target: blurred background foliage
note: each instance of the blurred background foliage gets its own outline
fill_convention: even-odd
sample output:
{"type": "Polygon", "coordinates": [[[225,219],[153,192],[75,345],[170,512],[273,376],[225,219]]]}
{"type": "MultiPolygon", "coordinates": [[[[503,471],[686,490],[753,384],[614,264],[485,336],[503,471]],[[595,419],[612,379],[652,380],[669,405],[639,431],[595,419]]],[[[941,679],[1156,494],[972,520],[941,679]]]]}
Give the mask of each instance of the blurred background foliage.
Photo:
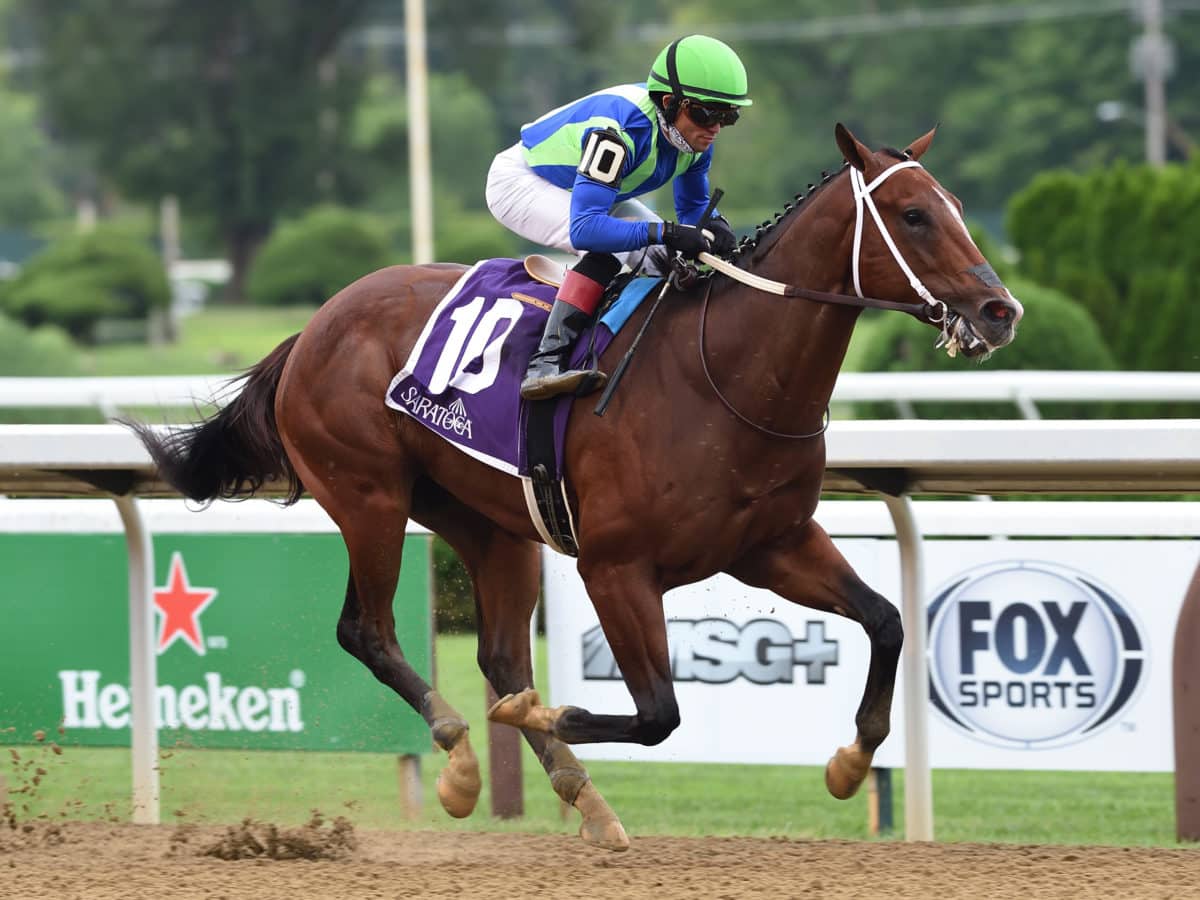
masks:
{"type": "MultiPolygon", "coordinates": [[[[1121,247],[1124,260],[1174,226],[1174,246],[1190,246],[1191,133],[1200,127],[1200,100],[1185,87],[1200,68],[1200,13],[1168,3],[1170,151],[1175,167],[1156,188],[1150,173],[1130,174],[1142,156],[1142,86],[1131,60],[1142,26],[1130,4],[1010,0],[1002,5],[967,0],[858,1],[836,6],[818,0],[689,0],[687,3],[613,1],[602,6],[581,0],[426,0],[438,258],[467,262],[529,249],[497,225],[483,207],[483,179],[493,153],[513,142],[522,123],[601,85],[642,79],[656,51],[673,36],[701,30],[728,41],[746,60],[756,107],[721,141],[711,179],[727,192],[723,210],[739,230],[749,230],[840,160],[832,138],[832,124],[842,120],[869,143],[901,145],[940,122],[930,165],[998,244],[1015,246],[1023,272],[1075,297],[1100,290],[1093,302],[1122,307],[1130,297],[1182,296],[1190,290],[1195,261],[1176,256],[1154,273],[1117,277],[1094,269],[1087,256],[1104,245],[1121,247]],[[1112,170],[1109,180],[1083,186],[1083,192],[1125,187],[1128,198],[1106,197],[1113,208],[1084,210],[1091,238],[1072,245],[1072,224],[1059,223],[1050,243],[1026,226],[1050,194],[1043,191],[1008,220],[1022,237],[1004,231],[1010,202],[1037,178],[1080,176],[1112,170]],[[1118,216],[1156,191],[1161,196],[1155,215],[1118,216]]],[[[179,198],[184,257],[222,257],[231,265],[225,300],[255,302],[246,284],[255,260],[275,229],[325,205],[375,213],[386,228],[390,261],[405,262],[410,240],[403,5],[380,0],[37,0],[0,1],[5,46],[0,118],[7,138],[0,150],[0,231],[43,239],[58,224],[87,209],[102,219],[123,216],[132,207],[154,210],[164,195],[179,198]]],[[[1148,343],[1113,331],[1115,316],[1091,309],[1107,339],[1155,359],[1173,328],[1148,343]]],[[[29,255],[18,236],[10,254],[0,232],[0,255],[21,263],[29,255]]],[[[1122,351],[1120,363],[1146,367],[1122,351]]]]}
{"type": "Polygon", "coordinates": [[[256,257],[249,272],[246,291],[249,302],[269,306],[294,305],[316,307],[352,281],[389,263],[391,252],[386,228],[370,214],[333,206],[315,207],[296,220],[282,223],[273,233],[256,257]]]}
{"type": "MultiPolygon", "coordinates": [[[[682,3],[564,0],[426,0],[437,257],[462,262],[531,250],[492,220],[482,196],[491,156],[514,141],[522,123],[599,86],[643,79],[655,52],[672,37],[700,30],[728,41],[747,63],[755,106],[720,142],[711,180],[727,192],[722,208],[738,230],[747,231],[840,161],[831,130],[841,120],[870,144],[901,146],[940,122],[929,164],[999,247],[1012,246],[1023,274],[1086,301],[1123,307],[1130,297],[1184,296],[1193,281],[1191,133],[1200,127],[1200,98],[1185,88],[1200,70],[1200,11],[1169,4],[1165,26],[1173,62],[1168,86],[1172,165],[1166,173],[1140,172],[1142,83],[1131,61],[1143,26],[1131,5],[1118,3],[940,0],[856,0],[835,6],[816,0],[692,0],[682,3]],[[1072,223],[1058,222],[1046,241],[1037,230],[1071,189],[1046,187],[1009,215],[1008,206],[1036,179],[1100,178],[1077,187],[1084,193],[1106,192],[1072,223]],[[1118,245],[1126,262],[1149,243],[1168,260],[1153,273],[1119,276],[1091,265],[1091,255],[1118,245]],[[1165,229],[1187,253],[1171,257],[1153,235],[1165,229]],[[1072,243],[1078,228],[1089,229],[1088,240],[1072,243]],[[1158,196],[1153,215],[1138,204],[1158,196]]],[[[182,255],[227,260],[226,301],[279,302],[246,288],[255,259],[275,230],[322,205],[373,213],[385,229],[390,262],[406,261],[410,239],[403,4],[371,0],[222,0],[198,5],[187,0],[1,0],[0,18],[5,46],[0,115],[7,136],[0,157],[0,230],[40,239],[81,210],[108,219],[176,197],[182,210],[182,255]]],[[[1150,343],[1120,333],[1119,315],[1089,306],[1109,343],[1139,345],[1117,354],[1119,363],[1143,366],[1166,343],[1172,327],[1150,343]]]]}
{"type": "Polygon", "coordinates": [[[32,327],[48,324],[62,326],[74,339],[87,343],[95,342],[100,321],[145,322],[153,311],[164,311],[170,303],[170,289],[163,265],[148,243],[118,223],[102,225],[89,231],[68,234],[45,247],[29,260],[18,275],[0,288],[0,310],[32,327]]]}
{"type": "Polygon", "coordinates": [[[1039,175],[1009,205],[1008,232],[1029,277],[1080,299],[1109,340],[1119,369],[1196,370],[1196,349],[1200,344],[1200,305],[1194,301],[1200,280],[1200,170],[1195,165],[1158,170],[1121,163],[1087,172],[1050,171],[1039,175]]]}
{"type": "MultiPolygon", "coordinates": [[[[1061,293],[1020,277],[1008,279],[1008,288],[1021,299],[1027,313],[1020,326],[1021,338],[997,353],[1003,354],[1004,369],[1105,371],[1115,368],[1112,354],[1087,308],[1061,293]]],[[[929,326],[913,318],[872,312],[867,317],[872,324],[858,362],[861,370],[885,372],[916,371],[960,371],[969,366],[988,366],[987,362],[975,362],[950,357],[931,340],[929,326]]],[[[916,414],[922,418],[1012,418],[1012,411],[996,403],[914,403],[916,414]]],[[[1094,418],[1099,414],[1095,404],[1068,404],[1038,403],[1046,417],[1094,418]]],[[[860,417],[885,419],[898,417],[894,403],[861,403],[855,408],[860,417]]]]}

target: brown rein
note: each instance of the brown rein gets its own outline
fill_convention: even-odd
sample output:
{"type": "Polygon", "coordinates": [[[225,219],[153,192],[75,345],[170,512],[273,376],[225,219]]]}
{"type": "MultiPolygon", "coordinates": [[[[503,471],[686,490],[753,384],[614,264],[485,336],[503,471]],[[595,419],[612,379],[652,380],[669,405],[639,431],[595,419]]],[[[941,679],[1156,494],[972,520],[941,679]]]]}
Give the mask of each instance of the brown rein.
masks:
{"type": "Polygon", "coordinates": [[[788,433],[775,431],[752,421],[734,407],[716,385],[707,364],[705,349],[706,319],[713,278],[709,278],[705,289],[699,322],[699,354],[703,372],[714,393],[728,411],[741,421],[761,433],[771,437],[789,439],[811,439],[824,434],[829,425],[830,419],[828,406],[825,410],[821,427],[817,430],[809,433],[788,433]]]}
{"type": "Polygon", "coordinates": [[[945,320],[947,312],[944,303],[932,308],[939,311],[938,315],[933,314],[928,304],[918,306],[912,303],[817,291],[764,278],[742,269],[723,259],[708,253],[700,253],[698,259],[717,272],[735,281],[761,291],[787,297],[794,297],[829,304],[899,311],[910,315],[926,324],[941,325],[945,320]]]}
{"type": "Polygon", "coordinates": [[[934,318],[930,313],[927,304],[916,309],[914,304],[867,297],[861,297],[815,291],[788,284],[784,296],[801,298],[817,302],[856,307],[900,311],[908,314],[927,324],[940,324],[943,317],[934,318]]]}
{"type": "MultiPolygon", "coordinates": [[[[698,260],[709,265],[714,271],[740,283],[761,291],[787,297],[793,297],[827,304],[898,311],[908,314],[926,324],[941,325],[946,322],[948,311],[943,303],[936,306],[914,304],[868,297],[823,292],[769,280],[745,271],[720,258],[708,253],[701,253],[698,260]],[[933,310],[939,311],[940,315],[934,315],[933,310]]],[[[734,407],[717,386],[709,370],[705,353],[705,340],[707,311],[714,278],[710,276],[707,280],[699,322],[699,354],[703,372],[714,393],[728,411],[745,424],[770,437],[799,440],[815,438],[825,433],[830,423],[829,411],[826,407],[821,428],[807,433],[790,433],[774,431],[751,420],[734,407]]]]}

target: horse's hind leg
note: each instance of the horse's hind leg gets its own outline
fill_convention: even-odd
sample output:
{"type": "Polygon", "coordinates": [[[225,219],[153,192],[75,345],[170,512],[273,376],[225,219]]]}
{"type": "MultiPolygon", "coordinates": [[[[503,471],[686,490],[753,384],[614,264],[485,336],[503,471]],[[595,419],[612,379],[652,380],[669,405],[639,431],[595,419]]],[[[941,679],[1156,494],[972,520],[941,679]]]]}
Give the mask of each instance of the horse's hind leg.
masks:
{"type": "Polygon", "coordinates": [[[891,700],[903,637],[900,615],[896,608],[859,578],[822,528],[816,522],[810,522],[766,547],[755,549],[727,571],[751,586],[766,588],[792,602],[845,616],[860,623],[870,639],[871,653],[866,686],[856,717],[857,735],[853,745],[839,748],[826,767],[826,783],[831,795],[844,800],[856,792],[869,771],[874,752],[889,733],[891,700]]]}
{"type": "Polygon", "coordinates": [[[468,738],[468,723],[409,665],[396,639],[393,600],[399,575],[413,480],[403,477],[404,465],[393,458],[386,473],[378,462],[352,474],[332,473],[329,485],[300,460],[296,466],[307,488],[338,524],[349,553],[350,571],[346,596],[337,627],[337,638],[342,647],[365,664],[378,680],[392,688],[427,721],[437,745],[448,752],[450,761],[439,777],[436,789],[443,808],[452,816],[462,818],[473,812],[481,787],[478,763],[468,738]],[[340,474],[341,481],[337,493],[330,487],[340,474]]]}
{"type": "MultiPolygon", "coordinates": [[[[479,634],[478,659],[480,669],[501,698],[528,691],[534,697],[529,625],[540,589],[540,545],[500,530],[487,519],[428,482],[419,482],[414,495],[413,518],[444,537],[461,557],[474,585],[479,634]]],[[[581,812],[580,836],[588,843],[608,849],[626,850],[630,842],[619,820],[591,782],[587,771],[566,744],[542,731],[525,728],[520,730],[543,766],[558,797],[581,812]]]]}

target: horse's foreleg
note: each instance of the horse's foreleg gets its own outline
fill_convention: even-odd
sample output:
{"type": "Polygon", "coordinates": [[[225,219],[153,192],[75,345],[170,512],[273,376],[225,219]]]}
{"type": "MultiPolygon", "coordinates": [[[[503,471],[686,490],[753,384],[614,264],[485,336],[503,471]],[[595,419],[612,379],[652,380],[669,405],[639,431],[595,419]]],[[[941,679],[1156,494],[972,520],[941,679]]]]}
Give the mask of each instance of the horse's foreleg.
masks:
{"type": "Polygon", "coordinates": [[[903,636],[900,615],[894,606],[860,579],[819,524],[811,522],[769,546],[752,551],[727,570],[746,584],[771,590],[791,602],[845,616],[861,623],[870,641],[871,653],[866,685],[856,716],[857,735],[852,745],[838,748],[826,767],[826,783],[831,795],[844,800],[856,792],[869,771],[874,752],[889,733],[892,696],[903,636]]]}
{"type": "Polygon", "coordinates": [[[654,745],[662,742],[679,725],[679,713],[672,680],[660,586],[638,566],[587,565],[581,560],[580,570],[612,652],[636,707],[636,715],[601,715],[572,705],[550,709],[541,705],[536,691],[526,691],[503,697],[489,712],[490,719],[546,732],[568,743],[621,742],[654,745]]]}
{"type": "MultiPolygon", "coordinates": [[[[465,564],[475,589],[479,636],[478,661],[480,668],[499,695],[534,694],[529,627],[540,585],[540,545],[501,531],[494,524],[430,484],[422,483],[414,495],[414,517],[449,541],[465,564]]],[[[522,733],[545,770],[558,797],[581,812],[580,835],[587,843],[610,850],[627,850],[630,842],[619,820],[592,783],[586,770],[567,745],[543,731],[523,726],[522,733]]]]}

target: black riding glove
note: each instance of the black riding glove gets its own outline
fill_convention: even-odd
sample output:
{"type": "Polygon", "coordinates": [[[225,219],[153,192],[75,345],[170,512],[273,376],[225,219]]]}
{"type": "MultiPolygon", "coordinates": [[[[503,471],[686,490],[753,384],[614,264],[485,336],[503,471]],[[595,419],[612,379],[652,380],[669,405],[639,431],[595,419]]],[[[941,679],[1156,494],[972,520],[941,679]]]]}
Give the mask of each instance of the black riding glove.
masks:
{"type": "Polygon", "coordinates": [[[711,242],[713,254],[720,257],[728,257],[736,247],[737,239],[728,221],[722,216],[717,216],[706,223],[704,229],[713,235],[711,242]]]}
{"type": "Polygon", "coordinates": [[[711,252],[712,248],[708,236],[696,226],[670,222],[664,222],[658,225],[658,235],[653,234],[655,229],[651,227],[651,238],[658,237],[657,243],[662,243],[670,250],[679,252],[687,259],[693,260],[702,252],[711,252]]]}

